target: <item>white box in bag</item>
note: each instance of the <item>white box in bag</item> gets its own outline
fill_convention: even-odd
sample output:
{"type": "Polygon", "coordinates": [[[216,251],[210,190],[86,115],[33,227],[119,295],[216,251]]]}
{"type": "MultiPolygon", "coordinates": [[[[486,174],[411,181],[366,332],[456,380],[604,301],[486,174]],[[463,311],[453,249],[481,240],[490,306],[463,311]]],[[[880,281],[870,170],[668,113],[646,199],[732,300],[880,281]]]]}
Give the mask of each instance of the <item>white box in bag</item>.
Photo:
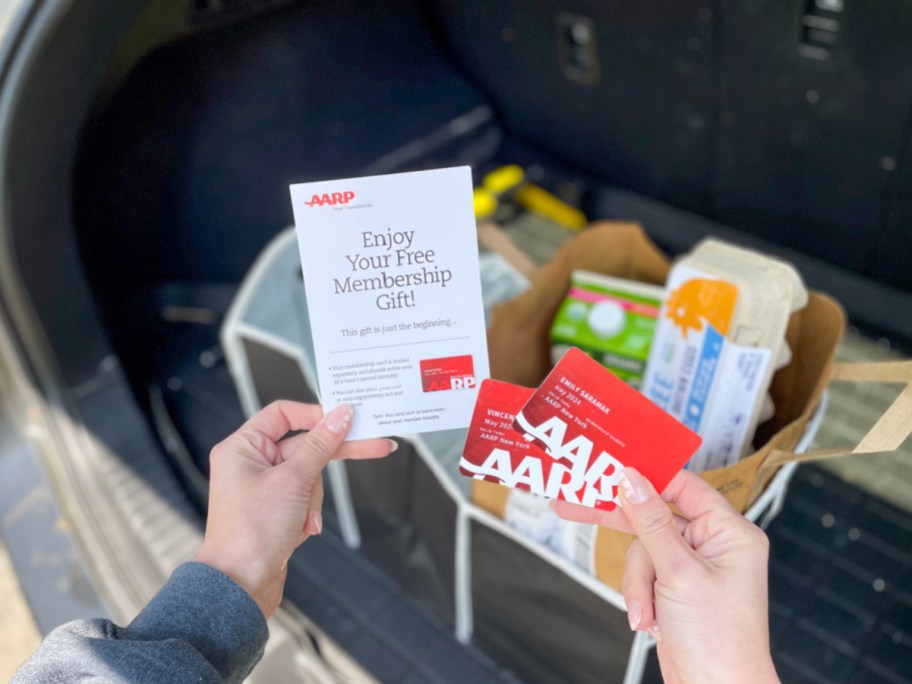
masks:
{"type": "Polygon", "coordinates": [[[769,414],[768,389],[775,369],[787,363],[790,355],[784,336],[791,314],[807,304],[807,292],[796,270],[785,262],[715,240],[707,240],[673,266],[665,286],[668,292],[643,380],[642,392],[704,438],[703,444],[686,467],[696,471],[725,467],[737,462],[748,450],[758,423],[769,414]]]}

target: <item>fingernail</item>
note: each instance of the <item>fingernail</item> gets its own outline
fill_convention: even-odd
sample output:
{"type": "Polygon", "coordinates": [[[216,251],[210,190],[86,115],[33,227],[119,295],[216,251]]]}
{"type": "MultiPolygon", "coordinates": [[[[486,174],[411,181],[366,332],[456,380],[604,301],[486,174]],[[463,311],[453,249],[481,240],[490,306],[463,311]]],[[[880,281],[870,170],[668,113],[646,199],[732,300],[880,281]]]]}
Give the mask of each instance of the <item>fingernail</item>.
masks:
{"type": "Polygon", "coordinates": [[[632,599],[627,605],[628,619],[631,631],[635,631],[639,625],[642,618],[642,609],[640,603],[632,599]]]}
{"type": "Polygon", "coordinates": [[[645,479],[639,472],[632,468],[625,468],[619,478],[619,482],[624,498],[631,503],[636,504],[644,502],[649,497],[649,486],[645,479]]]}
{"type": "Polygon", "coordinates": [[[661,635],[659,627],[657,623],[655,623],[650,627],[645,630],[651,636],[658,642],[662,641],[661,640],[661,635]]]}
{"type": "Polygon", "coordinates": [[[390,439],[386,439],[389,444],[390,448],[388,453],[392,453],[396,451],[399,447],[399,445],[397,441],[390,439]]]}
{"type": "Polygon", "coordinates": [[[317,511],[311,513],[309,517],[309,525],[311,534],[317,535],[321,533],[322,529],[322,517],[321,512],[317,511]]]}
{"type": "Polygon", "coordinates": [[[347,404],[341,404],[334,409],[327,415],[326,428],[335,434],[342,434],[348,427],[351,421],[353,413],[352,405],[347,404]]]}

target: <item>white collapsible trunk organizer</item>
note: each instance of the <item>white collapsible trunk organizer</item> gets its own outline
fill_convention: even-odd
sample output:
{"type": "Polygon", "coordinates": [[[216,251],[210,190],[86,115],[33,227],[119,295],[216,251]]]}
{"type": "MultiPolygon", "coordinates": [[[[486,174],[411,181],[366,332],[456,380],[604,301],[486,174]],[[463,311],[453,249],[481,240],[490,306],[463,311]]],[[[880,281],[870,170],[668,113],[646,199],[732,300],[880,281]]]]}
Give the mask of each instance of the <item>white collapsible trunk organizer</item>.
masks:
{"type": "MultiPolygon", "coordinates": [[[[226,317],[221,332],[221,342],[246,415],[251,415],[279,395],[294,399],[317,396],[318,390],[312,338],[294,228],[278,234],[265,248],[246,277],[226,317]],[[294,387],[303,385],[290,395],[282,393],[282,387],[294,387]]],[[[473,635],[473,600],[471,566],[471,522],[476,521],[532,552],[618,611],[626,611],[622,595],[566,558],[519,533],[502,520],[473,504],[470,499],[470,480],[458,474],[458,466],[467,430],[452,430],[420,435],[404,435],[456,505],[454,610],[456,638],[467,644],[473,635]]],[[[494,305],[512,298],[528,287],[528,282],[497,255],[487,254],[481,256],[481,272],[486,321],[494,305]]],[[[332,461],[327,474],[344,543],[352,549],[360,547],[361,539],[344,461],[332,461]]],[[[756,503],[744,515],[764,527],[781,511],[788,484],[798,464],[792,462],[780,468],[756,503]]],[[[634,636],[627,663],[623,684],[636,684],[641,681],[648,653],[656,642],[643,631],[634,636]]],[[[802,453],[810,448],[826,410],[826,392],[807,427],[795,452],[802,453]]]]}

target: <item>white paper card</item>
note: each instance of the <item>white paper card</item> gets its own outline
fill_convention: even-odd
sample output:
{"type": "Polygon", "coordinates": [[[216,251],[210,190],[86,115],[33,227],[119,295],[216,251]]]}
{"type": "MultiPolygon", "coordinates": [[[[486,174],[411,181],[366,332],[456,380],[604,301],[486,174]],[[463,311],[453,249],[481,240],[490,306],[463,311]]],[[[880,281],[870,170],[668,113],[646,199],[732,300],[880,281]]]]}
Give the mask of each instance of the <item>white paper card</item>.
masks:
{"type": "Polygon", "coordinates": [[[489,374],[470,167],[438,170],[292,185],[291,193],[314,345],[321,402],[327,412],[342,402],[356,406],[350,440],[468,427],[479,385],[489,374]]]}

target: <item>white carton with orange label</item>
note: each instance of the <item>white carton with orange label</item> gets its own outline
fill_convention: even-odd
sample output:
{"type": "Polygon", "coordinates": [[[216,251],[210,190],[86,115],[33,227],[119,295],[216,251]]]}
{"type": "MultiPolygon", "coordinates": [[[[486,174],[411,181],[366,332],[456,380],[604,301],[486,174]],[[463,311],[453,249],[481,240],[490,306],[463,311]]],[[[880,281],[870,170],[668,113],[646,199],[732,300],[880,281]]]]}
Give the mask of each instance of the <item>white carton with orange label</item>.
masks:
{"type": "Polygon", "coordinates": [[[767,393],[774,369],[786,364],[790,356],[784,335],[791,313],[807,304],[807,293],[795,269],[784,262],[715,240],[707,240],[673,266],[666,284],[668,296],[662,310],[641,390],[653,401],[703,437],[703,444],[686,467],[696,471],[725,467],[738,461],[748,450],[759,420],[770,412],[767,393]]]}

